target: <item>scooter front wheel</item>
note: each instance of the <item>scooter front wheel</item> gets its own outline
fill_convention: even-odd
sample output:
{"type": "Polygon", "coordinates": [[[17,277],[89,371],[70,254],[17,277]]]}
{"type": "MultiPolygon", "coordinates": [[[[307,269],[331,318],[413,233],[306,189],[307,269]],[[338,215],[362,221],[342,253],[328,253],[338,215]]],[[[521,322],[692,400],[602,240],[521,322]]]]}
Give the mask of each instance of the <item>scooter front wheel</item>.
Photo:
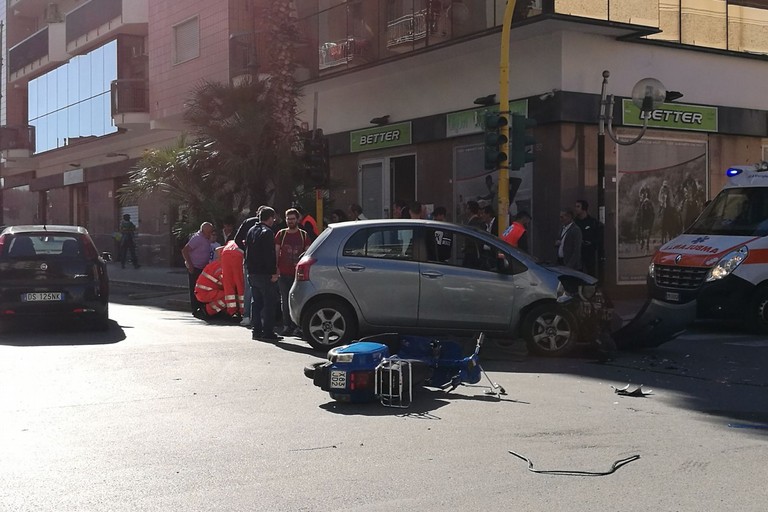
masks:
{"type": "Polygon", "coordinates": [[[313,380],[316,372],[317,368],[325,363],[327,361],[320,361],[313,363],[304,367],[304,375],[308,378],[313,380]]]}

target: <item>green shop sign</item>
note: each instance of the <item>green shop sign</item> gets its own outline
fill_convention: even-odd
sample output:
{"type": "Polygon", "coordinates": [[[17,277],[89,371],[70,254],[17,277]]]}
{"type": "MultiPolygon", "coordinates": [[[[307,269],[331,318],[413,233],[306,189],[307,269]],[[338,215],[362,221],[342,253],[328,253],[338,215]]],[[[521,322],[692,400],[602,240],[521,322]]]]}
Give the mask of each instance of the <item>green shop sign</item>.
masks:
{"type": "MultiPolygon", "coordinates": [[[[484,131],[484,114],[487,112],[499,112],[499,106],[492,106],[490,107],[482,107],[470,110],[450,113],[446,115],[446,137],[453,137],[478,133],[484,131]]],[[[527,116],[528,108],[528,99],[518,100],[509,102],[509,111],[514,114],[521,114],[527,116]]]]}
{"type": "Polygon", "coordinates": [[[412,144],[412,139],[411,126],[410,122],[401,123],[350,132],[350,144],[351,152],[360,152],[412,144]]]}
{"type": "MultiPolygon", "coordinates": [[[[718,109],[714,107],[699,106],[673,103],[663,103],[660,107],[651,113],[648,122],[648,127],[695,131],[718,132],[718,109]]],[[[629,99],[622,99],[622,121],[625,126],[643,126],[640,109],[629,99]]]]}

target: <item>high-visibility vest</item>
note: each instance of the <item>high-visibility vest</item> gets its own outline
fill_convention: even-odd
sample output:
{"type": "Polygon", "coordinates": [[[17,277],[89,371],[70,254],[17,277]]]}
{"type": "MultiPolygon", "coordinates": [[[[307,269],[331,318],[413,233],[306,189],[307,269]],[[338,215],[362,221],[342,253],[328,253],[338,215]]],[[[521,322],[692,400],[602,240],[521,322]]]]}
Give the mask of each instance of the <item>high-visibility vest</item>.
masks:
{"type": "Polygon", "coordinates": [[[310,239],[313,240],[318,237],[319,233],[318,234],[318,229],[316,221],[311,215],[307,214],[301,220],[301,226],[302,230],[308,222],[312,229],[311,230],[306,230],[308,235],[310,235],[310,239]]]}
{"type": "Polygon", "coordinates": [[[502,238],[505,242],[514,247],[518,247],[519,240],[523,235],[525,233],[526,229],[524,225],[516,221],[515,221],[503,232],[502,238]]]}

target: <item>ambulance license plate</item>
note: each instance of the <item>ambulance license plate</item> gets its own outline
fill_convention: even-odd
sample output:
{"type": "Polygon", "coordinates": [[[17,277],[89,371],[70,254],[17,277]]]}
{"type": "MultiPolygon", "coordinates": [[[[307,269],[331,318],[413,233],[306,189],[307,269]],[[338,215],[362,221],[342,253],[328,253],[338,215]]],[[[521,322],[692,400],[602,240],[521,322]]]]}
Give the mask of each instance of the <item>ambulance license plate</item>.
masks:
{"type": "Polygon", "coordinates": [[[346,371],[332,370],[330,373],[330,388],[335,389],[345,389],[347,380],[346,371]]]}
{"type": "Polygon", "coordinates": [[[666,292],[665,296],[666,300],[670,301],[679,302],[680,300],[680,294],[676,292],[666,292]]]}

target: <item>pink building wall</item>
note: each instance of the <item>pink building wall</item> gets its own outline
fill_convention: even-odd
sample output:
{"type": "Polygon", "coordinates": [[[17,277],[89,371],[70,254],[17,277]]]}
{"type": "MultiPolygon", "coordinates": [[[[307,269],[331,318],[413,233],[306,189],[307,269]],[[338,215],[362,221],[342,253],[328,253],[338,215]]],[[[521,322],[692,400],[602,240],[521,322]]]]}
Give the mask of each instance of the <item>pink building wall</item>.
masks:
{"type": "Polygon", "coordinates": [[[150,93],[150,116],[153,121],[168,119],[179,119],[183,113],[185,101],[189,98],[193,89],[202,82],[203,77],[208,81],[225,83],[229,82],[229,35],[230,31],[229,14],[229,0],[208,0],[204,2],[189,0],[153,0],[149,6],[149,26],[148,30],[150,93]],[[173,65],[173,26],[196,16],[199,20],[200,34],[200,56],[179,64],[173,65]]]}

